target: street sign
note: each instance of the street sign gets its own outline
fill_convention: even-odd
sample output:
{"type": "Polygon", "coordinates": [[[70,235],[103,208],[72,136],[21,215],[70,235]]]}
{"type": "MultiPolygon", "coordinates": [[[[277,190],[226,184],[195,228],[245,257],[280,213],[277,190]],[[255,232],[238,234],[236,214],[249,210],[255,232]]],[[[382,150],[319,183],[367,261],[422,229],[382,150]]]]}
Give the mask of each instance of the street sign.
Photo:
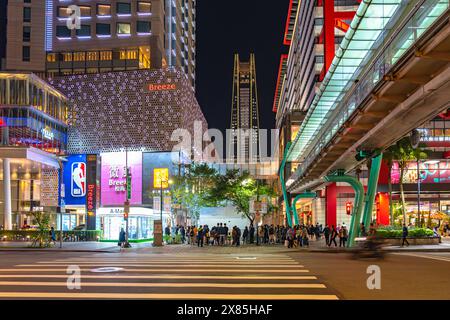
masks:
{"type": "Polygon", "coordinates": [[[165,212],[170,212],[171,210],[171,197],[169,196],[165,196],[164,199],[164,204],[163,208],[165,212]]]}
{"type": "Polygon", "coordinates": [[[161,209],[161,203],[160,196],[154,196],[153,199],[153,210],[157,212],[159,212],[161,209]]]}
{"type": "Polygon", "coordinates": [[[127,169],[126,185],[127,187],[127,199],[131,199],[132,197],[132,190],[131,175],[131,171],[128,167],[127,169]]]}

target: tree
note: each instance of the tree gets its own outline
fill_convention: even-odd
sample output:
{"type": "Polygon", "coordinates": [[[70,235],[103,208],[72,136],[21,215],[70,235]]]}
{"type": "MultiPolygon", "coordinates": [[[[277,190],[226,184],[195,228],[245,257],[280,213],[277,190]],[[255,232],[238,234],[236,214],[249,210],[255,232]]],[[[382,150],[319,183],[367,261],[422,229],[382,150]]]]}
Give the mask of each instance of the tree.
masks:
{"type": "Polygon", "coordinates": [[[31,214],[33,217],[35,221],[38,226],[37,231],[34,237],[32,245],[33,247],[37,247],[41,248],[50,246],[50,238],[49,234],[50,230],[50,215],[46,213],[42,212],[32,212],[31,214]]]}
{"type": "Polygon", "coordinates": [[[215,182],[215,178],[217,174],[217,171],[206,164],[201,164],[193,163],[185,167],[186,171],[184,175],[173,178],[174,184],[172,185],[171,192],[172,199],[174,203],[179,205],[187,210],[190,216],[196,220],[199,218],[201,208],[211,206],[208,195],[211,188],[215,182]]]}
{"type": "MultiPolygon", "coordinates": [[[[406,223],[406,213],[404,189],[404,175],[410,161],[418,161],[428,158],[428,151],[423,148],[425,146],[421,145],[415,149],[412,145],[409,137],[405,137],[389,148],[392,154],[392,158],[396,160],[398,164],[400,172],[400,179],[399,183],[401,196],[401,206],[403,217],[403,223],[406,223]]],[[[419,222],[421,217],[419,215],[419,222]]]]}
{"type": "MultiPolygon", "coordinates": [[[[218,205],[226,205],[227,203],[231,203],[241,215],[249,220],[250,224],[254,224],[256,216],[254,212],[250,212],[250,200],[255,197],[259,197],[264,196],[273,197],[275,196],[275,192],[272,186],[260,182],[251,178],[249,172],[245,171],[241,173],[239,170],[228,170],[225,175],[217,175],[215,183],[209,194],[208,203],[218,205]]],[[[276,207],[269,203],[268,212],[273,211],[276,207]]]]}

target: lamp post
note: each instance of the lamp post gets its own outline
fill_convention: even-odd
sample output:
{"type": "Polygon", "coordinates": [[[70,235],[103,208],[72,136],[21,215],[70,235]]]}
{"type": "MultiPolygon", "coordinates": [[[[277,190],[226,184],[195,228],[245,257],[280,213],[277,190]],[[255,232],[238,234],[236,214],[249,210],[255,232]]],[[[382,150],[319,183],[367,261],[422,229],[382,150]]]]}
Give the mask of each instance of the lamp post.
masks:
{"type": "Polygon", "coordinates": [[[160,215],[161,223],[163,234],[164,235],[163,215],[163,185],[167,184],[168,187],[171,183],[171,180],[169,179],[163,179],[161,176],[160,185],[160,215]]]}
{"type": "Polygon", "coordinates": [[[125,152],[126,164],[125,168],[126,172],[126,188],[125,197],[124,210],[124,214],[126,226],[125,237],[125,241],[124,248],[131,248],[131,246],[129,242],[129,207],[131,195],[131,191],[129,195],[129,190],[131,190],[131,181],[130,174],[128,166],[128,151],[126,148],[125,152]]]}

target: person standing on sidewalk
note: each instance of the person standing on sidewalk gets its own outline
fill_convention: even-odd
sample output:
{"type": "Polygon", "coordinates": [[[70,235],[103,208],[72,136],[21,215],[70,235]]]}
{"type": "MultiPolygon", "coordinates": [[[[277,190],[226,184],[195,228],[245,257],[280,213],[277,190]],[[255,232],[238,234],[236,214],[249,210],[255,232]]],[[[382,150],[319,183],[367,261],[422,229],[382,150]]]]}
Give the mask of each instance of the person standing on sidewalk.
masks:
{"type": "Polygon", "coordinates": [[[121,249],[122,249],[126,241],[126,234],[123,228],[121,228],[121,230],[119,234],[119,238],[118,247],[119,245],[121,249]]]}
{"type": "Polygon", "coordinates": [[[325,238],[326,244],[326,246],[328,246],[330,241],[330,229],[328,225],[327,224],[323,230],[323,233],[325,238]]]}
{"type": "Polygon", "coordinates": [[[331,239],[328,245],[330,248],[333,242],[334,243],[336,248],[337,246],[336,238],[338,235],[338,233],[334,225],[332,225],[331,235],[331,239]]]}
{"type": "Polygon", "coordinates": [[[204,230],[202,226],[199,226],[198,230],[197,231],[197,243],[198,247],[203,247],[204,241],[204,230]]]}
{"type": "Polygon", "coordinates": [[[407,239],[409,232],[408,228],[405,223],[404,225],[403,223],[402,236],[402,243],[401,247],[404,247],[406,241],[407,246],[409,246],[410,245],[407,239]]]}
{"type": "Polygon", "coordinates": [[[243,244],[247,244],[248,242],[249,230],[247,226],[246,226],[243,233],[243,244]]]}

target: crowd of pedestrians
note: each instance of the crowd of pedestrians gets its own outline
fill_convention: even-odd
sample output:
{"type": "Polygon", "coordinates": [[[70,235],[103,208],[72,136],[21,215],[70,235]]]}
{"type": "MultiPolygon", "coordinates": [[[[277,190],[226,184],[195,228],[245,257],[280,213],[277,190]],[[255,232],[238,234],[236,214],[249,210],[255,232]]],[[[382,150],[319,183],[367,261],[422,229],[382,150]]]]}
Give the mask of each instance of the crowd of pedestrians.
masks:
{"type": "Polygon", "coordinates": [[[229,228],[226,223],[219,223],[212,227],[207,225],[191,226],[186,227],[178,226],[171,231],[168,226],[165,231],[166,235],[180,235],[182,243],[200,247],[207,246],[240,246],[241,244],[250,245],[254,244],[259,245],[269,245],[282,244],[289,248],[298,247],[309,247],[310,240],[319,241],[324,239],[327,246],[336,246],[345,247],[348,237],[348,230],[345,224],[335,227],[326,225],[324,228],[321,224],[311,225],[300,225],[292,227],[269,225],[264,225],[257,227],[251,224],[242,230],[236,226],[229,228]]]}

